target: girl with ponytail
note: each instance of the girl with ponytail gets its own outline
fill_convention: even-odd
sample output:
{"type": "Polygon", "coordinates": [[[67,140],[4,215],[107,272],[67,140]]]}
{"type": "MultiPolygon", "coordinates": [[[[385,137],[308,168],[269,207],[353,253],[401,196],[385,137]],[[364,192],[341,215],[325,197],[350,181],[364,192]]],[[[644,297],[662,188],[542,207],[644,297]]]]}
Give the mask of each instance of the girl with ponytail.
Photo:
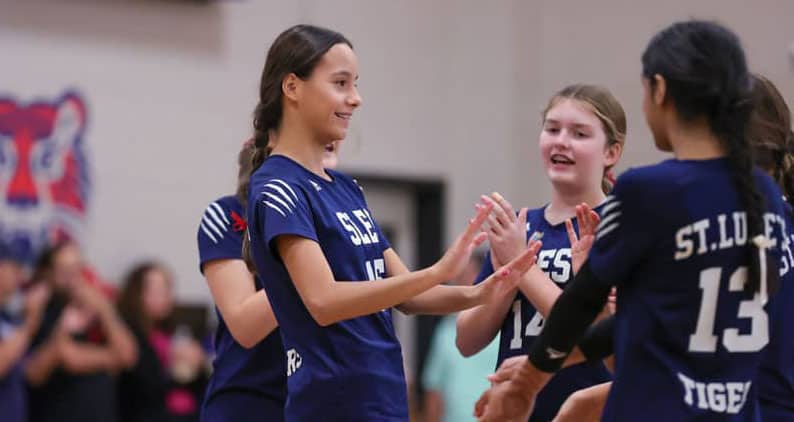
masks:
{"type": "Polygon", "coordinates": [[[357,89],[358,63],[350,41],[335,31],[308,25],[298,25],[281,32],[268,51],[260,86],[260,102],[253,113],[258,165],[265,148],[273,147],[267,159],[251,174],[247,209],[251,259],[268,295],[282,337],[288,389],[284,418],[289,421],[408,421],[408,408],[401,350],[391,320],[391,307],[407,313],[448,313],[478,305],[515,286],[518,277],[532,265],[537,249],[529,248],[478,286],[440,286],[442,282],[455,278],[464,269],[474,248],[486,238],[479,230],[492,208],[492,204],[481,207],[466,229],[436,265],[410,273],[391,246],[368,209],[362,188],[348,176],[324,167],[322,160],[329,145],[346,137],[349,122],[362,101],[357,89]]]}

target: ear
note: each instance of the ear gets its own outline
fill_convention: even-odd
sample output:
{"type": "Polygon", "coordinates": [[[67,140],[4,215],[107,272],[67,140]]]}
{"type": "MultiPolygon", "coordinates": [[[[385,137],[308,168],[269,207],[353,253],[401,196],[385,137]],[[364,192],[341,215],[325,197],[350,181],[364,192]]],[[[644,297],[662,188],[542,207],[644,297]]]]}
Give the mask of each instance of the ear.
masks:
{"type": "Polygon", "coordinates": [[[604,154],[605,161],[604,162],[605,167],[612,167],[616,165],[622,155],[623,144],[617,142],[610,145],[605,149],[604,154]]]}
{"type": "Polygon", "coordinates": [[[666,80],[660,74],[655,74],[653,77],[653,83],[651,89],[651,95],[652,103],[657,106],[661,106],[664,104],[666,97],[666,80]]]}
{"type": "Polygon", "coordinates": [[[284,96],[288,99],[292,101],[297,101],[300,96],[301,86],[302,80],[293,73],[289,73],[282,81],[282,91],[284,96]]]}

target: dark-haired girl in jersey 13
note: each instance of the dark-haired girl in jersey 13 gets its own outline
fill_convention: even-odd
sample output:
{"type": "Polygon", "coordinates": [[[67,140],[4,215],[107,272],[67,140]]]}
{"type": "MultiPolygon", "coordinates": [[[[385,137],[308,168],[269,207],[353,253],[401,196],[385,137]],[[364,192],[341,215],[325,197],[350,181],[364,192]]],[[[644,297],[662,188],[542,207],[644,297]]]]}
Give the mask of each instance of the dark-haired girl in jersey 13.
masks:
{"type": "Polygon", "coordinates": [[[615,337],[616,372],[602,420],[720,420],[752,421],[760,418],[754,379],[770,336],[766,304],[769,293],[778,284],[785,211],[780,192],[773,179],[754,166],[753,153],[745,132],[752,112],[751,79],[739,40],[730,30],[714,22],[690,21],[673,24],[653,37],[642,56],[645,116],[658,149],[672,152],[675,158],[650,166],[628,170],[618,179],[586,263],[552,308],[544,329],[529,352],[529,359],[516,368],[509,380],[493,386],[479,401],[474,412],[484,421],[519,420],[530,411],[536,394],[562,365],[588,326],[602,309],[612,286],[618,286],[615,337]]]}

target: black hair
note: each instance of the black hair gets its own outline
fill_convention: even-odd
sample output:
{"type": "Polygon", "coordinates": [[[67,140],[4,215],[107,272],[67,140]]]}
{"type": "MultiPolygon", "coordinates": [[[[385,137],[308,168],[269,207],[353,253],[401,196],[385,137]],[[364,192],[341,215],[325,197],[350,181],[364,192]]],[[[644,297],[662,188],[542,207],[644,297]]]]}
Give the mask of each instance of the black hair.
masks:
{"type": "Polygon", "coordinates": [[[687,122],[705,118],[712,131],[721,141],[733,170],[734,183],[742,206],[746,211],[748,237],[747,247],[749,262],[747,288],[753,291],[759,291],[761,284],[760,254],[753,240],[764,233],[763,216],[765,202],[756,185],[753,174],[754,166],[754,153],[746,134],[753,107],[751,91],[752,81],[747,65],[745,55],[739,39],[732,31],[717,23],[705,21],[692,20],[673,24],[655,35],[651,40],[642,56],[643,76],[649,80],[654,90],[656,74],[664,78],[666,86],[666,97],[672,101],[681,120],[687,122]]]}

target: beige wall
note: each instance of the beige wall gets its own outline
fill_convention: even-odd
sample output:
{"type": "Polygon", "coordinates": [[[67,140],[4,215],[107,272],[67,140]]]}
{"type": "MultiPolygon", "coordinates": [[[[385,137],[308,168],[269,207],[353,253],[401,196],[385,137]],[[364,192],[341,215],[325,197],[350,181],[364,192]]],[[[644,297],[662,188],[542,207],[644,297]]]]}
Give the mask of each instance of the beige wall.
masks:
{"type": "Polygon", "coordinates": [[[341,155],[344,169],[442,178],[449,182],[447,237],[464,224],[479,194],[497,189],[518,204],[541,205],[550,190],[539,165],[536,149],[539,114],[548,96],[565,84],[578,81],[601,83],[614,90],[629,114],[628,146],[620,169],[659,160],[642,121],[639,56],[650,35],[673,20],[693,16],[718,18],[732,26],[743,38],[753,67],[772,77],[790,101],[794,101],[794,77],[787,50],[794,41],[794,2],[785,0],[748,2],[716,0],[651,2],[643,1],[503,0],[499,1],[451,0],[220,1],[198,6],[163,0],[0,1],[0,50],[4,54],[0,92],[24,100],[57,96],[66,87],[78,87],[90,104],[90,125],[87,141],[94,168],[95,192],[85,249],[106,276],[116,279],[135,258],[158,256],[170,264],[178,274],[178,293],[184,300],[199,301],[210,297],[196,268],[195,227],[207,202],[234,189],[234,158],[241,141],[247,136],[265,49],[278,32],[295,22],[311,22],[341,30],[354,42],[361,64],[360,89],[365,100],[341,155]]]}

